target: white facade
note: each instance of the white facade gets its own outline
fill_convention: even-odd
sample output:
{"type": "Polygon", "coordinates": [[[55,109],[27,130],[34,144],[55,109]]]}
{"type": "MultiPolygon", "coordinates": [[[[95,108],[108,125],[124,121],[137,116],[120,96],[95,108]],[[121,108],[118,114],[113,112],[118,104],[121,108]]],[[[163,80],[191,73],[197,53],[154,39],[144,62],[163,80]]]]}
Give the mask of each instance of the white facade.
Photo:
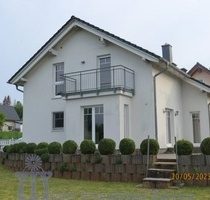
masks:
{"type": "MultiPolygon", "coordinates": [[[[103,138],[111,138],[116,141],[118,149],[119,141],[125,137],[132,138],[135,142],[138,149],[142,140],[148,137],[155,138],[155,124],[154,87],[153,78],[156,73],[163,69],[163,65],[168,64],[151,53],[136,47],[94,27],[76,18],[72,20],[64,27],[24,66],[10,79],[10,83],[24,86],[24,117],[23,140],[27,142],[37,142],[45,141],[47,142],[58,141],[62,143],[67,140],[71,139],[75,140],[78,144],[84,140],[85,122],[85,108],[92,108],[92,126],[97,119],[95,107],[102,107],[101,119],[103,119],[103,138]],[[132,84],[133,79],[135,83],[134,93],[122,89],[102,91],[97,92],[79,93],[63,96],[55,95],[55,76],[56,64],[62,63],[64,67],[64,73],[83,72],[87,70],[100,68],[99,61],[103,57],[109,57],[111,61],[111,66],[121,65],[135,72],[135,78],[128,80],[128,77],[124,77],[123,83],[132,84]],[[53,124],[55,120],[53,113],[62,113],[62,128],[55,129],[53,124]]],[[[180,139],[183,138],[193,141],[192,133],[191,114],[194,111],[199,112],[200,116],[201,139],[209,135],[209,129],[207,97],[208,89],[197,83],[193,84],[186,82],[187,76],[183,75],[177,68],[176,73],[169,67],[168,71],[160,75],[156,79],[157,119],[157,126],[158,140],[162,148],[168,147],[174,144],[174,136],[180,139]],[[171,130],[171,138],[168,138],[167,125],[170,122],[171,130]],[[166,112],[170,117],[166,119],[166,112]],[[204,93],[199,87],[203,88],[204,93]]],[[[85,87],[88,90],[89,79],[81,79],[81,75],[78,75],[73,78],[69,76],[80,89],[85,87]]],[[[113,69],[110,76],[111,88],[118,77],[123,78],[123,70],[117,76],[113,69]]],[[[97,81],[98,76],[97,71],[91,81],[97,81]]],[[[96,127],[92,128],[92,137],[96,135],[96,127]]],[[[95,86],[93,87],[98,87],[96,82],[94,82],[95,86]]]]}

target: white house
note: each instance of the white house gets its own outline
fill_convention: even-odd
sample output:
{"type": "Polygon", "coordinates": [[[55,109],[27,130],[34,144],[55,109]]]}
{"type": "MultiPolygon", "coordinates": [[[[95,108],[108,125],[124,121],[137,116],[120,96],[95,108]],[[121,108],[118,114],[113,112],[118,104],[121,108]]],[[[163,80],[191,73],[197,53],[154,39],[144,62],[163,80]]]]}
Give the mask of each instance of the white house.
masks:
{"type": "Polygon", "coordinates": [[[75,140],[78,144],[87,137],[97,143],[102,138],[112,138],[118,144],[121,139],[125,137],[133,138],[138,148],[141,141],[149,136],[159,141],[161,148],[173,146],[175,136],[179,139],[183,138],[191,140],[194,144],[199,144],[203,138],[209,136],[209,112],[208,108],[210,87],[195,80],[172,63],[171,45],[163,45],[163,54],[164,58],[114,35],[82,20],[72,16],[70,20],[47,41],[11,78],[8,82],[15,85],[24,87],[24,117],[23,140],[27,142],[56,141],[63,142],[69,139],[75,140]]]}

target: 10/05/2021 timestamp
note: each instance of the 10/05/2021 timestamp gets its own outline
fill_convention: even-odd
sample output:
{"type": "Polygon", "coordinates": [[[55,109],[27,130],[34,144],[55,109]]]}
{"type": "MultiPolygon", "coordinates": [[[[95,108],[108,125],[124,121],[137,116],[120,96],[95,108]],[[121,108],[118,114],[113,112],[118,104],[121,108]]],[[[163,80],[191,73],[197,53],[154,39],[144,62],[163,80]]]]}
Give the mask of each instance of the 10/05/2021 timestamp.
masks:
{"type": "Polygon", "coordinates": [[[210,173],[172,173],[171,175],[171,179],[174,180],[210,180],[210,173]]]}

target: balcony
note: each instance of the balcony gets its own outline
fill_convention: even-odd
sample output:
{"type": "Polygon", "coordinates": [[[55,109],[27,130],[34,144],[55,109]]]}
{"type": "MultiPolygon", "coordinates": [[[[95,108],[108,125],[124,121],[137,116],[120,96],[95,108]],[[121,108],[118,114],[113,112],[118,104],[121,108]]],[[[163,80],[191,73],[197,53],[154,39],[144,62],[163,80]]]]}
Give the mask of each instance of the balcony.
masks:
{"type": "Polygon", "coordinates": [[[64,74],[64,96],[67,98],[71,98],[71,96],[88,96],[116,94],[122,94],[126,95],[133,96],[135,91],[135,76],[134,71],[128,68],[121,65],[116,65],[118,66],[113,66],[109,67],[93,69],[84,71],[80,71],[71,73],[64,74]]]}

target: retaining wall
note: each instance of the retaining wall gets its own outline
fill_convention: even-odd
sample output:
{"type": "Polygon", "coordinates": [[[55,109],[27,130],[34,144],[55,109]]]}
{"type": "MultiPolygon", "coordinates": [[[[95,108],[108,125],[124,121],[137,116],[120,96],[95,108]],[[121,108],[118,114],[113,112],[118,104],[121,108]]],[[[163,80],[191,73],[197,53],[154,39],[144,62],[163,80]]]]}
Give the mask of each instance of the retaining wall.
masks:
{"type": "MultiPolygon", "coordinates": [[[[95,154],[88,155],[81,154],[77,155],[56,154],[50,154],[49,162],[42,163],[42,168],[46,171],[52,171],[54,177],[70,179],[78,179],[98,181],[111,181],[134,182],[141,182],[144,177],[145,179],[146,169],[146,156],[140,154],[138,155],[119,155],[101,156],[102,159],[100,163],[96,163],[99,162],[95,154]],[[60,170],[65,167],[66,170],[60,170]]],[[[12,153],[6,156],[6,153],[0,152],[0,160],[4,163],[6,167],[15,171],[23,171],[25,167],[25,160],[28,154],[18,154],[12,153]]],[[[152,167],[153,163],[156,159],[156,156],[150,156],[150,167],[152,167]]]]}

